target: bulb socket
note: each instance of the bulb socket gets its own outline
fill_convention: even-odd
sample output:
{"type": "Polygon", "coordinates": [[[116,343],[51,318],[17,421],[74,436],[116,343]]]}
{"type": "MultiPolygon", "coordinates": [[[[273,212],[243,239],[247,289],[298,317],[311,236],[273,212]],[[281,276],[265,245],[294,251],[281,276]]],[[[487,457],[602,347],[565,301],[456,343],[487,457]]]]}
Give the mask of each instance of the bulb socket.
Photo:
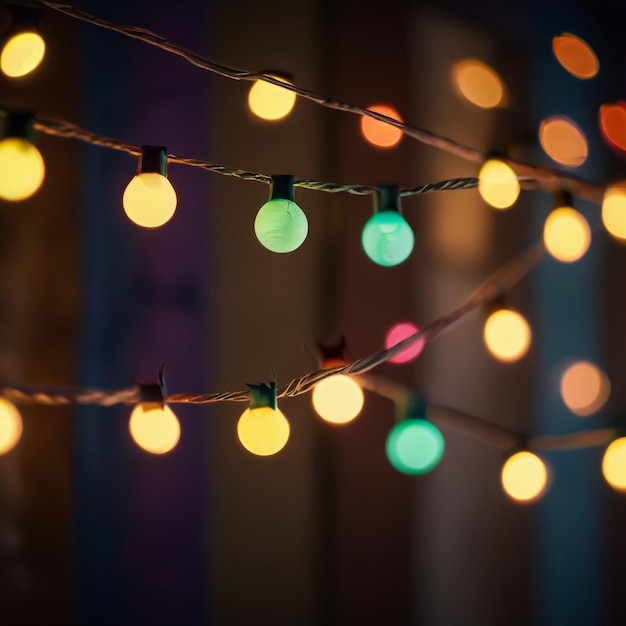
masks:
{"type": "Polygon", "coordinates": [[[278,175],[272,175],[271,180],[270,187],[269,200],[280,199],[288,200],[294,202],[294,191],[293,186],[294,176],[290,174],[280,174],[278,175]]]}
{"type": "Polygon", "coordinates": [[[570,208],[574,208],[573,197],[571,193],[567,191],[561,189],[556,191],[552,193],[553,203],[553,208],[556,209],[566,207],[570,208]]]}
{"type": "Polygon", "coordinates": [[[401,214],[401,210],[399,190],[399,186],[396,184],[378,184],[374,198],[374,213],[385,211],[395,211],[401,214]]]}
{"type": "Polygon", "coordinates": [[[166,176],[167,168],[167,151],[165,146],[155,146],[143,145],[141,149],[142,151],[139,160],[137,174],[144,173],[157,173],[166,176]]]}
{"type": "Polygon", "coordinates": [[[156,403],[162,406],[165,404],[166,388],[164,378],[164,363],[161,363],[158,374],[157,382],[138,382],[140,403],[156,403]]]}
{"type": "Polygon", "coordinates": [[[41,9],[34,6],[25,6],[14,4],[10,7],[13,13],[11,25],[2,39],[5,44],[11,37],[24,32],[39,32],[39,21],[42,12],[41,9]]]}
{"type": "Polygon", "coordinates": [[[256,385],[252,384],[248,384],[249,390],[250,409],[268,407],[274,410],[277,410],[277,396],[276,381],[270,381],[269,386],[263,383],[256,385]]]}
{"type": "Polygon", "coordinates": [[[3,135],[6,138],[12,137],[24,139],[32,143],[34,142],[34,113],[30,111],[7,111],[5,115],[3,135]]]}

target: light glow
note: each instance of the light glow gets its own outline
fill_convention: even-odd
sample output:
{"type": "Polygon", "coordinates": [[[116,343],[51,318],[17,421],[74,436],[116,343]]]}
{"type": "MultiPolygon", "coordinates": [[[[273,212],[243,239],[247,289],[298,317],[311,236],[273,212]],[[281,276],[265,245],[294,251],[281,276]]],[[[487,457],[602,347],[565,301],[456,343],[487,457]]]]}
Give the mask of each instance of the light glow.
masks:
{"type": "Polygon", "coordinates": [[[622,181],[607,188],[603,196],[602,209],[602,220],[605,227],[609,234],[621,243],[626,243],[626,181],[622,181]]]}
{"type": "Polygon", "coordinates": [[[290,433],[289,423],[280,410],[265,406],[261,406],[253,409],[249,408],[242,413],[237,425],[238,438],[243,446],[251,453],[261,456],[268,456],[279,452],[287,443],[290,433]]]}
{"type": "Polygon", "coordinates": [[[527,451],[521,451],[509,457],[503,466],[501,474],[501,484],[506,494],[515,501],[526,503],[537,501],[547,491],[549,477],[546,465],[537,455],[527,451]]]}
{"type": "Polygon", "coordinates": [[[5,43],[0,54],[0,69],[6,76],[14,78],[25,76],[35,70],[40,64],[44,57],[46,47],[43,39],[40,34],[36,32],[29,31],[17,33],[5,43]]]}
{"type": "MultiPolygon", "coordinates": [[[[402,131],[395,127],[367,116],[362,116],[360,121],[361,131],[365,139],[376,147],[383,148],[389,148],[393,147],[399,143],[402,137],[402,131]]],[[[384,115],[400,122],[404,121],[396,109],[387,105],[374,105],[367,108],[369,110],[384,115]]]]}
{"type": "Polygon", "coordinates": [[[281,198],[275,198],[262,205],[255,218],[254,227],[256,237],[263,246],[272,252],[281,253],[289,253],[301,246],[308,234],[308,220],[301,208],[293,201],[281,198]]]}
{"type": "Polygon", "coordinates": [[[621,156],[626,156],[626,102],[622,101],[612,104],[602,104],[599,110],[599,125],[601,133],[607,145],[616,151],[621,156]]]}
{"type": "Polygon", "coordinates": [[[312,402],[315,410],[320,417],[326,421],[336,424],[345,424],[356,418],[361,411],[364,403],[364,397],[361,387],[353,378],[340,374],[328,377],[316,384],[312,393],[312,402]]]}
{"type": "Polygon", "coordinates": [[[441,460],[445,446],[444,439],[439,429],[430,422],[422,419],[408,418],[395,425],[390,432],[386,441],[386,452],[391,465],[400,472],[411,475],[424,474],[433,469],[441,460]]]}
{"type": "Polygon", "coordinates": [[[587,221],[579,212],[570,207],[560,207],[551,212],[544,225],[543,238],[547,250],[557,260],[568,263],[577,261],[587,252],[591,239],[591,232],[587,221]]]}
{"type": "Polygon", "coordinates": [[[0,397],[0,455],[6,454],[14,448],[20,440],[23,428],[21,415],[15,406],[5,398],[0,397]]]}
{"type": "Polygon", "coordinates": [[[586,138],[582,131],[575,123],[564,116],[553,116],[542,121],[539,130],[539,137],[542,147],[548,156],[560,164],[576,168],[584,163],[588,155],[588,147],[586,138]]]}
{"type": "Polygon", "coordinates": [[[578,78],[583,79],[589,79],[595,76],[599,70],[599,62],[596,55],[591,47],[582,39],[570,33],[563,33],[562,35],[554,37],[552,43],[553,51],[557,60],[569,73],[578,78]]]}
{"type": "Polygon", "coordinates": [[[587,361],[580,361],[573,364],[566,369],[561,378],[560,387],[561,396],[566,406],[575,414],[579,416],[588,416],[600,410],[605,404],[610,394],[610,383],[606,375],[596,366],[592,363],[587,361]]]}
{"type": "Polygon", "coordinates": [[[603,456],[602,463],[602,472],[605,479],[610,486],[619,491],[626,491],[626,437],[620,437],[612,442],[607,448],[603,456]]]}
{"type": "Polygon", "coordinates": [[[144,450],[153,454],[164,454],[172,450],[177,444],[180,438],[181,430],[177,417],[169,407],[163,404],[146,402],[137,405],[132,411],[129,422],[129,429],[132,437],[136,444],[144,450]]]}
{"type": "MultiPolygon", "coordinates": [[[[248,95],[248,106],[253,114],[262,119],[269,121],[274,121],[285,118],[292,110],[295,104],[296,98],[295,92],[289,90],[265,81],[258,79],[253,83],[248,95]]],[[[268,73],[268,75],[286,84],[293,84],[284,77],[268,73]]]]}
{"type": "MultiPolygon", "coordinates": [[[[385,348],[387,349],[394,346],[415,333],[420,329],[410,322],[401,322],[391,327],[387,333],[385,340],[385,348]]],[[[419,339],[410,346],[393,357],[388,362],[400,364],[411,361],[417,357],[421,352],[425,344],[424,339],[419,339]]]]}
{"type": "Polygon", "coordinates": [[[506,209],[513,205],[519,196],[520,190],[520,185],[516,174],[510,166],[498,159],[490,159],[483,164],[478,175],[479,181],[478,186],[478,190],[484,201],[492,207],[498,209],[506,209]]]}
{"type": "Polygon", "coordinates": [[[161,174],[154,172],[141,172],[134,176],[126,187],[123,196],[123,207],[127,216],[133,223],[146,228],[157,228],[168,222],[174,214],[177,206],[177,198],[175,190],[167,178],[161,174]]]}
{"type": "Polygon", "coordinates": [[[9,137],[0,141],[0,198],[10,201],[18,201],[26,199],[33,195],[42,185],[45,175],[45,167],[43,159],[36,147],[28,141],[18,137],[9,137]]]}
{"type": "Polygon", "coordinates": [[[410,256],[414,245],[414,234],[409,224],[398,211],[385,210],[377,212],[369,218],[364,227],[362,234],[362,245],[368,257],[378,265],[387,266],[394,266],[400,264],[410,256]]]}
{"type": "Polygon", "coordinates": [[[500,76],[488,65],[476,59],[465,59],[454,64],[452,72],[453,81],[460,94],[470,102],[478,107],[487,109],[496,107],[501,104],[504,96],[504,88],[500,76]]]}
{"type": "Polygon", "coordinates": [[[525,318],[519,313],[511,309],[499,309],[491,314],[487,319],[484,328],[484,338],[485,344],[491,354],[497,359],[503,362],[513,362],[518,360],[526,354],[531,344],[531,330],[525,318]]]}

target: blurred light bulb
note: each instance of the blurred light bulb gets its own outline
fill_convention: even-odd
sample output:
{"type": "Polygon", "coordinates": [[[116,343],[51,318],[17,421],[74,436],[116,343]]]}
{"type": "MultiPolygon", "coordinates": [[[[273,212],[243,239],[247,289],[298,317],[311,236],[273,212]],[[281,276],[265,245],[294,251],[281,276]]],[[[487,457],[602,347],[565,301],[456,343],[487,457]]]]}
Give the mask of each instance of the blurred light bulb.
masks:
{"type": "Polygon", "coordinates": [[[286,445],[290,432],[289,423],[280,410],[268,407],[251,408],[246,409],[241,416],[237,425],[237,431],[240,442],[251,453],[261,456],[268,456],[277,453],[286,445]]]}
{"type": "Polygon", "coordinates": [[[599,125],[601,133],[606,143],[622,157],[626,155],[626,102],[621,101],[616,103],[601,105],[599,111],[599,125]]]}
{"type": "Polygon", "coordinates": [[[302,245],[308,235],[308,221],[304,212],[293,200],[293,175],[273,175],[271,184],[269,200],[260,208],[255,218],[254,227],[256,237],[263,246],[272,252],[281,253],[292,252],[302,245]]]}
{"type": "Polygon", "coordinates": [[[412,475],[427,473],[438,464],[443,454],[445,445],[443,436],[437,427],[430,422],[423,419],[408,418],[396,424],[391,430],[386,441],[386,452],[391,465],[400,472],[412,475]]]}
{"type": "MultiPolygon", "coordinates": [[[[385,338],[385,348],[387,349],[394,346],[420,330],[417,326],[409,322],[402,322],[391,327],[385,338]]],[[[410,346],[393,357],[388,361],[391,363],[406,363],[416,358],[421,352],[425,344],[424,339],[419,339],[410,346]]]]}
{"type": "Polygon", "coordinates": [[[605,479],[610,486],[619,491],[626,491],[626,437],[620,437],[612,442],[607,448],[603,456],[602,463],[602,472],[605,479]]]}
{"type": "Polygon", "coordinates": [[[576,167],[584,163],[588,155],[588,146],[586,138],[582,131],[573,121],[562,115],[556,115],[541,121],[539,132],[540,143],[547,155],[555,161],[565,166],[576,167]]]}
{"type": "Polygon", "coordinates": [[[560,207],[551,212],[544,225],[543,237],[547,251],[556,259],[566,263],[577,261],[585,254],[589,247],[591,239],[591,232],[587,221],[579,212],[570,207],[560,207]]]}
{"type": "Polygon", "coordinates": [[[7,453],[15,447],[21,437],[23,427],[20,413],[14,405],[4,398],[0,398],[0,455],[7,453]]]}
{"type": "Polygon", "coordinates": [[[501,483],[506,494],[511,498],[519,502],[529,503],[537,500],[547,491],[548,481],[548,471],[544,462],[536,455],[528,451],[521,451],[510,456],[502,467],[501,476],[501,483]]]}
{"type": "Polygon", "coordinates": [[[599,62],[593,50],[588,44],[578,37],[569,33],[564,33],[560,36],[554,36],[552,45],[555,56],[560,64],[570,73],[574,76],[581,79],[588,79],[593,77],[599,72],[599,62]]]}
{"type": "Polygon", "coordinates": [[[585,361],[578,361],[567,368],[561,377],[560,388],[561,396],[564,403],[573,413],[579,416],[588,416],[600,410],[605,404],[610,394],[611,385],[606,375],[592,363],[585,361]]]}
{"type": "Polygon", "coordinates": [[[23,200],[33,195],[42,185],[45,175],[45,167],[43,159],[40,153],[34,145],[25,139],[17,137],[8,137],[0,141],[0,197],[5,200],[12,201],[23,200]]]}
{"type": "MultiPolygon", "coordinates": [[[[401,130],[389,124],[364,115],[360,121],[362,134],[366,140],[375,146],[381,148],[389,148],[393,147],[399,143],[403,134],[401,130]]],[[[384,115],[399,122],[403,121],[397,110],[387,105],[374,105],[367,108],[369,110],[384,115]]]]}
{"type": "Polygon", "coordinates": [[[516,361],[523,357],[529,349],[531,341],[531,330],[525,318],[516,311],[509,309],[500,309],[495,311],[487,318],[484,328],[484,338],[485,344],[491,354],[497,359],[504,362],[511,362],[516,361]]]}
{"type": "Polygon", "coordinates": [[[465,59],[454,64],[452,71],[454,83],[460,94],[470,102],[478,107],[487,109],[496,107],[502,102],[504,95],[504,89],[501,77],[490,67],[477,59],[465,59]]]}
{"type": "Polygon", "coordinates": [[[129,428],[132,438],[139,447],[153,454],[163,454],[168,452],[176,446],[179,440],[181,431],[179,422],[175,414],[167,405],[155,402],[144,402],[137,405],[132,411],[129,422],[129,428]]]}
{"type": "MultiPolygon", "coordinates": [[[[250,89],[248,96],[248,105],[252,113],[265,120],[273,121],[281,119],[287,116],[292,110],[295,104],[296,98],[296,93],[263,80],[257,79],[250,89]]],[[[283,76],[269,72],[262,72],[286,84],[293,84],[283,76]]]]}
{"type": "Polygon", "coordinates": [[[520,192],[520,186],[517,175],[509,165],[498,159],[490,159],[484,163],[479,172],[478,191],[485,202],[494,208],[499,209],[504,209],[508,208],[514,204],[518,197],[520,192]]]}
{"type": "Polygon", "coordinates": [[[43,39],[37,30],[37,19],[32,15],[20,24],[19,13],[16,13],[11,34],[7,37],[0,53],[0,70],[7,76],[12,78],[23,77],[35,70],[40,64],[44,57],[46,47],[43,39]]]}
{"type": "Polygon", "coordinates": [[[349,376],[337,374],[324,379],[316,384],[312,393],[312,401],[314,409],[321,418],[329,422],[337,424],[343,424],[351,421],[358,416],[362,409],[364,402],[364,396],[361,388],[355,380],[349,376]]]}
{"type": "Polygon", "coordinates": [[[609,234],[621,243],[626,243],[626,181],[622,181],[607,188],[603,196],[602,209],[602,220],[605,227],[609,234]]]}

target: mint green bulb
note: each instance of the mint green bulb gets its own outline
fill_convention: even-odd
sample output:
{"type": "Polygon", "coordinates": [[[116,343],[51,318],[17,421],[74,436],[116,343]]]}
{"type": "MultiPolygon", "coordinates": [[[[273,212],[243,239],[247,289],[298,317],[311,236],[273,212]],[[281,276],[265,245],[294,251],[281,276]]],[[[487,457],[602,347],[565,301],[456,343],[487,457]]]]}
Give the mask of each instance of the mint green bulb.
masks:
{"type": "Polygon", "coordinates": [[[408,223],[398,211],[390,210],[383,210],[375,213],[366,223],[362,233],[362,245],[368,257],[377,264],[384,266],[395,266],[407,259],[413,249],[414,243],[414,234],[408,223]]]}
{"type": "Polygon", "coordinates": [[[293,201],[281,198],[276,198],[268,201],[261,207],[257,214],[254,225],[255,234],[262,245],[271,251],[279,253],[286,253],[294,251],[304,242],[308,233],[308,221],[305,214],[299,206],[293,201]]]}
{"type": "Polygon", "coordinates": [[[409,418],[395,425],[389,433],[386,443],[386,452],[391,465],[400,472],[412,475],[427,473],[439,463],[444,451],[444,439],[438,428],[428,421],[421,419],[409,418]]]}

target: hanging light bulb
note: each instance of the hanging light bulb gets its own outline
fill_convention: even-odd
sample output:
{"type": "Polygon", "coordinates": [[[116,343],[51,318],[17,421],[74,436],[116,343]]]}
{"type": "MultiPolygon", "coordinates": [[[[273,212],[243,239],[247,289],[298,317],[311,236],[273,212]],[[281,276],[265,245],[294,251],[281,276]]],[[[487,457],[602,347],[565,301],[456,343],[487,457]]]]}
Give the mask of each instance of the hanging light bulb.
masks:
{"type": "Polygon", "coordinates": [[[40,188],[45,176],[45,166],[41,154],[33,144],[33,129],[34,115],[30,112],[24,112],[8,111],[5,116],[4,129],[4,137],[0,142],[0,198],[10,201],[19,201],[30,197],[40,188]]]}
{"type": "Polygon", "coordinates": [[[336,424],[345,424],[356,418],[361,411],[364,403],[364,397],[362,389],[352,377],[341,374],[337,374],[324,379],[316,384],[312,393],[312,402],[315,410],[320,417],[326,421],[336,424]]]}
{"type": "Polygon", "coordinates": [[[554,194],[554,209],[547,218],[544,225],[543,236],[546,249],[557,260],[568,263],[579,260],[585,254],[589,247],[591,239],[591,232],[587,221],[579,212],[574,209],[571,194],[564,192],[554,194]]]}
{"type": "Polygon", "coordinates": [[[144,145],[139,160],[137,173],[128,184],[123,195],[123,207],[126,214],[131,221],[140,226],[147,228],[157,228],[168,222],[174,214],[177,204],[176,192],[166,176],[167,156],[165,147],[144,145]]]}
{"type": "Polygon", "coordinates": [[[6,454],[16,446],[21,436],[23,427],[20,413],[17,409],[11,402],[4,398],[0,397],[0,455],[6,454]]]}
{"type": "MultiPolygon", "coordinates": [[[[290,90],[258,78],[251,86],[248,96],[248,106],[253,114],[262,119],[270,121],[274,121],[285,118],[292,110],[295,104],[296,98],[296,93],[290,90]]],[[[283,74],[275,71],[263,71],[261,73],[287,84],[293,84],[289,76],[283,74]]]]}
{"type": "Polygon", "coordinates": [[[249,385],[250,407],[243,412],[239,419],[237,426],[238,437],[242,445],[253,454],[261,456],[268,456],[279,452],[287,443],[290,432],[289,422],[277,407],[276,384],[273,380],[268,387],[264,384],[256,385],[249,385]]]}
{"type": "Polygon", "coordinates": [[[269,199],[259,210],[255,218],[254,227],[256,236],[261,244],[270,251],[278,253],[287,253],[295,250],[302,245],[308,234],[308,222],[305,214],[299,206],[294,202],[293,175],[273,175],[270,187],[269,199]]]}
{"type": "Polygon", "coordinates": [[[602,220],[605,227],[611,236],[621,243],[626,243],[626,181],[622,181],[609,186],[606,190],[603,197],[602,206],[602,220]]]}
{"type": "Polygon", "coordinates": [[[626,491],[626,437],[619,437],[608,446],[603,456],[602,463],[602,472],[605,479],[610,486],[619,491],[626,491]]]}
{"type": "Polygon", "coordinates": [[[382,266],[395,266],[407,259],[413,250],[414,242],[414,235],[411,228],[401,213],[399,190],[397,185],[384,184],[378,186],[374,199],[374,214],[366,223],[362,232],[362,245],[368,257],[376,263],[382,266]]]}
{"type": "Polygon", "coordinates": [[[502,308],[497,305],[495,309],[488,317],[485,323],[483,335],[485,344],[490,353],[497,359],[503,362],[510,362],[517,361],[525,355],[531,345],[531,330],[525,318],[519,313],[509,308],[502,308]]]}
{"type": "Polygon", "coordinates": [[[514,500],[520,502],[528,503],[536,501],[542,497],[547,490],[549,474],[546,465],[538,456],[528,451],[520,451],[509,457],[503,465],[501,473],[501,483],[506,494],[514,500]]]}
{"type": "Polygon", "coordinates": [[[26,76],[36,69],[44,58],[46,46],[38,28],[39,11],[28,7],[14,7],[13,24],[5,36],[0,55],[0,69],[7,77],[16,78],[26,76]]]}
{"type": "Polygon", "coordinates": [[[511,167],[501,160],[496,158],[491,158],[484,163],[479,172],[478,176],[479,180],[478,187],[478,191],[485,202],[494,208],[499,209],[506,209],[513,205],[519,196],[520,190],[520,185],[516,174],[511,167]]]}

